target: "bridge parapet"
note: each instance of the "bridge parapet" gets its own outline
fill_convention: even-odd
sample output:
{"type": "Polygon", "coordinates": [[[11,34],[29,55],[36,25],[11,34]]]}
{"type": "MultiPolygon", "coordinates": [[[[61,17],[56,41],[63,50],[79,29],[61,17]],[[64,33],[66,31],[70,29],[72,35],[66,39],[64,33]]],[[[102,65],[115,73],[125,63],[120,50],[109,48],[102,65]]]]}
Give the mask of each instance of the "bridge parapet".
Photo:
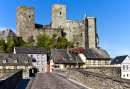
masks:
{"type": "Polygon", "coordinates": [[[88,71],[86,71],[79,69],[67,69],[67,70],[66,72],[60,71],[54,71],[52,72],[64,74],[65,75],[70,79],[74,80],[81,83],[86,86],[94,89],[130,89],[130,80],[126,79],[123,79],[118,77],[114,77],[106,75],[101,74],[88,71]]]}

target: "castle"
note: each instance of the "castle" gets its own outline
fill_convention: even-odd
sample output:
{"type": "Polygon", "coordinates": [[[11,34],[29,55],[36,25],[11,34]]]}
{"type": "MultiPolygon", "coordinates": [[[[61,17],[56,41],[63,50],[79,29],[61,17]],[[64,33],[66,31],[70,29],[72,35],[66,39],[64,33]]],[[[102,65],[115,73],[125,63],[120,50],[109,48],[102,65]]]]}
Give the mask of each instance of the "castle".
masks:
{"type": "Polygon", "coordinates": [[[64,32],[64,37],[68,39],[68,41],[73,42],[73,43],[77,42],[79,43],[78,46],[88,48],[97,48],[98,46],[99,40],[98,35],[96,29],[96,18],[94,17],[87,17],[87,15],[84,16],[83,21],[71,20],[67,20],[66,17],[66,5],[56,4],[55,3],[52,7],[52,21],[50,25],[45,25],[35,24],[35,8],[33,7],[23,6],[19,6],[17,9],[17,36],[19,36],[23,37],[23,40],[26,41],[27,41],[29,37],[34,36],[32,37],[36,40],[37,35],[45,33],[48,35],[51,35],[55,33],[59,35],[59,36],[63,36],[62,32],[63,34],[64,32]],[[61,28],[65,30],[58,29],[61,28]]]}

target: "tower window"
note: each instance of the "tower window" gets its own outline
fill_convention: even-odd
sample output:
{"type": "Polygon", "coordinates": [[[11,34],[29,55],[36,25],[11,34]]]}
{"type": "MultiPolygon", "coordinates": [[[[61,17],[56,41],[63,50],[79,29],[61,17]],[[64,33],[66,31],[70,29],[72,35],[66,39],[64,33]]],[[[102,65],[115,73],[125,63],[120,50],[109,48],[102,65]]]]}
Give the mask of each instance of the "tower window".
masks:
{"type": "Polygon", "coordinates": [[[60,14],[61,16],[61,11],[60,14]]]}

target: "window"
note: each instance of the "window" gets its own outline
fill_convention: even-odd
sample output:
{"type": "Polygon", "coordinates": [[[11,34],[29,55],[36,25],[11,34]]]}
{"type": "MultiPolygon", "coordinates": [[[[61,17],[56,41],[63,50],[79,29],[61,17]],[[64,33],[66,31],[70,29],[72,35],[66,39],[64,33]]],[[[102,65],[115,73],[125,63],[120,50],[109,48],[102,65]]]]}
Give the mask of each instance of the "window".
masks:
{"type": "Polygon", "coordinates": [[[101,62],[102,61],[98,60],[98,64],[99,66],[101,62]]]}
{"type": "Polygon", "coordinates": [[[12,69],[14,69],[14,66],[12,66],[12,69]]]}
{"type": "Polygon", "coordinates": [[[129,77],[129,74],[127,74],[127,77],[129,77]]]}
{"type": "Polygon", "coordinates": [[[70,31],[71,33],[71,30],[70,31]]]}
{"type": "Polygon", "coordinates": [[[25,69],[28,69],[28,66],[25,66],[25,69]]]}
{"type": "Polygon", "coordinates": [[[93,65],[95,65],[95,59],[93,62],[93,65]]]}
{"type": "Polygon", "coordinates": [[[75,27],[72,28],[75,29],[75,27]]]}
{"type": "Polygon", "coordinates": [[[109,61],[105,61],[105,65],[109,65],[109,61]]]}
{"type": "Polygon", "coordinates": [[[41,58],[39,57],[41,56],[37,55],[37,59],[41,58]]]}
{"type": "Polygon", "coordinates": [[[73,20],[72,23],[73,25],[73,20]]]}
{"type": "Polygon", "coordinates": [[[8,61],[5,59],[4,58],[3,63],[6,63],[8,61]]]}
{"type": "Polygon", "coordinates": [[[44,71],[44,68],[42,68],[42,71],[44,71]]]}
{"type": "Polygon", "coordinates": [[[41,65],[44,65],[44,61],[41,61],[41,65]]]}
{"type": "Polygon", "coordinates": [[[61,16],[61,11],[60,14],[61,16]]]}
{"type": "Polygon", "coordinates": [[[13,62],[16,63],[19,61],[15,59],[13,62]]]}
{"type": "Polygon", "coordinates": [[[125,65],[123,65],[123,70],[125,70],[125,65]]]}
{"type": "Polygon", "coordinates": [[[128,69],[128,64],[127,66],[127,71],[128,69]]]}
{"type": "Polygon", "coordinates": [[[43,56],[42,54],[41,59],[44,59],[44,55],[43,56]]]}
{"type": "Polygon", "coordinates": [[[25,63],[28,63],[29,61],[30,60],[25,60],[25,63]]]}
{"type": "Polygon", "coordinates": [[[125,73],[123,76],[125,77],[125,73]]]}
{"type": "Polygon", "coordinates": [[[6,69],[6,66],[3,66],[3,69],[6,69]]]}
{"type": "Polygon", "coordinates": [[[41,62],[37,61],[37,65],[40,65],[40,63],[41,62]]]}
{"type": "Polygon", "coordinates": [[[89,60],[89,65],[91,65],[91,60],[89,60]]]}
{"type": "Polygon", "coordinates": [[[64,56],[63,60],[66,61],[66,58],[64,56]]]}
{"type": "Polygon", "coordinates": [[[17,66],[14,66],[14,69],[17,69],[17,66]]]}
{"type": "Polygon", "coordinates": [[[82,32],[80,35],[81,38],[82,34],[82,32]]]}

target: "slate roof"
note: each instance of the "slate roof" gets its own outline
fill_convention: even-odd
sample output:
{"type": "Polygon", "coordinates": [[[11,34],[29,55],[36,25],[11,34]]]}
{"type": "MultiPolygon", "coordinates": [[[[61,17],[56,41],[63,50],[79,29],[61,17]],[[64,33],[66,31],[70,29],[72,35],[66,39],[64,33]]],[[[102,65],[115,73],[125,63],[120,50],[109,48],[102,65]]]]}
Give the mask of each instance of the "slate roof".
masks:
{"type": "MultiPolygon", "coordinates": [[[[51,49],[51,58],[52,58],[54,63],[60,63],[60,62],[56,60],[58,58],[56,57],[62,56],[63,58],[67,58],[66,59],[61,61],[61,63],[72,63],[76,63],[76,55],[71,55],[69,51],[69,54],[68,54],[66,49],[51,49]]],[[[79,60],[78,63],[85,63],[81,60],[79,60]]]]}
{"type": "Polygon", "coordinates": [[[23,66],[26,65],[24,66],[28,65],[32,65],[32,61],[28,55],[29,54],[0,54],[0,66],[19,66],[17,65],[22,66],[23,66]],[[3,63],[3,60],[7,60],[7,62],[5,63],[3,63]],[[18,60],[18,62],[16,63],[14,63],[14,60],[18,60]],[[28,60],[28,63],[25,63],[25,60],[28,60]]]}
{"type": "Polygon", "coordinates": [[[123,55],[125,56],[118,56],[115,58],[114,59],[111,63],[112,64],[120,64],[125,60],[128,55],[123,55]]]}
{"type": "Polygon", "coordinates": [[[0,39],[4,39],[4,40],[8,37],[13,37],[17,35],[10,29],[5,29],[7,30],[0,31],[0,39]]]}
{"type": "Polygon", "coordinates": [[[46,54],[46,52],[44,48],[36,48],[24,47],[15,47],[15,49],[16,53],[23,54],[46,54]]]}
{"type": "Polygon", "coordinates": [[[89,59],[109,59],[111,58],[106,58],[101,55],[92,49],[90,48],[85,48],[87,49],[83,49],[83,53],[86,58],[89,59]]]}

